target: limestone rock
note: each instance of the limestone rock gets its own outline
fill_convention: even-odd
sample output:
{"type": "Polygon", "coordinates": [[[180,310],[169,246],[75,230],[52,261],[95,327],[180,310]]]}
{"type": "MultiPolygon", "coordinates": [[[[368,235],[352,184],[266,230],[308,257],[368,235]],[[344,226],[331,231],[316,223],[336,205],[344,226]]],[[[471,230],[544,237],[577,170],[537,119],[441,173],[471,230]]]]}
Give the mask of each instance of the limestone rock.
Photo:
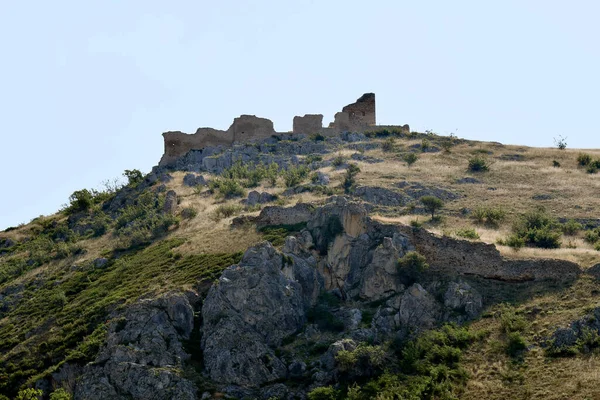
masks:
{"type": "Polygon", "coordinates": [[[246,202],[247,206],[253,206],[257,204],[262,204],[271,202],[276,200],[277,198],[278,197],[267,192],[264,192],[260,193],[257,191],[251,191],[248,195],[246,202]]]}
{"type": "Polygon", "coordinates": [[[106,342],[94,362],[87,365],[75,388],[74,399],[90,400],[101,399],[196,399],[194,384],[181,376],[180,372],[189,356],[184,350],[180,340],[188,339],[193,327],[193,309],[186,297],[180,294],[168,294],[157,299],[143,300],[132,306],[120,317],[113,320],[110,324],[106,342]]]}
{"type": "Polygon", "coordinates": [[[176,213],[178,200],[176,192],[172,190],[171,190],[167,192],[163,208],[163,212],[167,214],[171,214],[173,215],[176,213]]]}
{"type": "Polygon", "coordinates": [[[462,280],[458,282],[450,282],[444,296],[444,305],[452,310],[462,312],[469,318],[475,318],[480,314],[483,308],[482,296],[467,283],[462,280]]]}
{"type": "Polygon", "coordinates": [[[286,377],[287,367],[275,354],[271,346],[278,346],[284,338],[297,332],[305,323],[305,313],[300,284],[287,278],[281,271],[283,258],[267,241],[247,250],[239,265],[232,266],[224,271],[218,283],[211,288],[206,298],[202,311],[204,323],[202,342],[206,369],[211,379],[217,382],[254,387],[286,377]]]}
{"type": "Polygon", "coordinates": [[[416,283],[406,290],[401,299],[399,311],[397,317],[400,325],[408,327],[416,330],[429,329],[433,328],[439,321],[440,315],[440,305],[436,302],[435,298],[431,295],[419,284],[416,283]]]}
{"type": "Polygon", "coordinates": [[[399,250],[394,244],[392,238],[385,237],[383,241],[382,245],[376,248],[374,252],[372,261],[365,269],[362,274],[360,296],[366,300],[373,301],[397,292],[403,290],[403,286],[398,279],[398,273],[397,260],[405,254],[401,246],[399,250]]]}
{"type": "Polygon", "coordinates": [[[192,187],[199,186],[205,186],[207,183],[204,177],[200,175],[198,175],[191,173],[189,173],[184,176],[183,180],[183,184],[186,186],[192,187]]]}

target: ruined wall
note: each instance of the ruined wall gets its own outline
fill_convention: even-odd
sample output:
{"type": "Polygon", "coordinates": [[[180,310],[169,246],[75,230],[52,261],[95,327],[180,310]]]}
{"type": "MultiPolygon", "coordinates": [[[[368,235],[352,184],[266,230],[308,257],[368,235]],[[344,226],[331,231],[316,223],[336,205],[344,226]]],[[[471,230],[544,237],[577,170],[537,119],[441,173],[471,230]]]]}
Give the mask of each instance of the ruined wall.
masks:
{"type": "MultiPolygon", "coordinates": [[[[206,147],[223,146],[230,146],[235,142],[249,142],[267,138],[276,134],[272,121],[252,115],[240,115],[226,131],[209,128],[199,128],[193,135],[177,131],[163,133],[165,152],[159,163],[160,166],[168,165],[186,154],[191,150],[198,150],[206,147]]],[[[334,122],[330,124],[329,128],[323,128],[323,114],[307,114],[302,117],[296,116],[293,122],[293,133],[300,134],[307,134],[320,133],[326,136],[333,136],[345,131],[362,132],[369,130],[376,129],[375,93],[365,93],[356,102],[343,107],[342,111],[336,114],[334,122]]]]}
{"type": "Polygon", "coordinates": [[[293,120],[293,134],[309,134],[318,133],[322,131],[323,127],[322,120],[323,122],[323,114],[307,114],[302,117],[296,115],[293,120]]]}
{"type": "Polygon", "coordinates": [[[439,236],[422,229],[414,229],[410,226],[398,225],[398,229],[409,238],[419,252],[425,256],[432,270],[447,273],[457,273],[465,275],[473,275],[485,278],[506,281],[516,281],[551,280],[566,281],[576,278],[582,271],[577,264],[565,260],[545,259],[511,260],[503,258],[497,249],[493,244],[456,239],[445,236],[439,236]]]}
{"type": "Polygon", "coordinates": [[[190,150],[199,149],[210,146],[230,146],[235,142],[245,142],[267,138],[276,133],[274,129],[272,121],[252,115],[242,115],[239,117],[235,118],[232,124],[227,131],[224,131],[211,128],[200,128],[193,134],[187,134],[180,131],[163,133],[165,149],[165,152],[159,163],[160,166],[166,165],[187,154],[190,150]]]}

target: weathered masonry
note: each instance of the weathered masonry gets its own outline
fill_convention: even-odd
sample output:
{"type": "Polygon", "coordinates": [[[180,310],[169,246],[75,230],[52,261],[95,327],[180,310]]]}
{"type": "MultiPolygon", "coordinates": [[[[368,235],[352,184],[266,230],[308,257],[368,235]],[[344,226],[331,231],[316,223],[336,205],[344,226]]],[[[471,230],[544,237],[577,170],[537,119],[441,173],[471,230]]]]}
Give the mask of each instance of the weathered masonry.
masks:
{"type": "MultiPolygon", "coordinates": [[[[200,128],[193,134],[188,134],[178,131],[163,132],[165,151],[159,165],[166,165],[185,155],[191,150],[195,150],[217,146],[229,146],[237,142],[250,142],[268,138],[273,135],[281,134],[284,132],[275,132],[272,121],[252,115],[243,115],[235,118],[232,124],[226,131],[209,128],[200,128]]],[[[345,132],[363,132],[383,128],[376,125],[376,106],[374,93],[365,93],[354,103],[347,105],[339,112],[335,114],[334,120],[327,128],[323,127],[323,114],[311,114],[293,117],[293,134],[313,134],[317,133],[327,136],[333,136],[345,132]]],[[[397,128],[408,130],[408,125],[397,128]]]]}

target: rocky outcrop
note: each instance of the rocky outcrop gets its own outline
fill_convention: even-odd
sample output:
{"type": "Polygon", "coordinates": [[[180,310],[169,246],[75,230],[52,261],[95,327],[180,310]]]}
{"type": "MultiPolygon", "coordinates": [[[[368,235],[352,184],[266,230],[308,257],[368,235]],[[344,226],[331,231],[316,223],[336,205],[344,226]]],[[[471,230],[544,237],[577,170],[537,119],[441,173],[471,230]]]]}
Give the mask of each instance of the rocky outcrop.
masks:
{"type": "Polygon", "coordinates": [[[207,183],[205,179],[202,175],[198,175],[191,173],[189,173],[184,176],[183,180],[183,184],[186,186],[192,187],[199,186],[205,186],[207,183]]]}
{"type": "Polygon", "coordinates": [[[171,190],[166,193],[166,195],[163,210],[164,213],[173,215],[176,214],[178,201],[177,194],[175,191],[171,190]]]}
{"type": "Polygon", "coordinates": [[[286,277],[282,272],[283,262],[282,254],[275,250],[268,242],[248,249],[240,263],[231,267],[224,271],[218,283],[211,288],[207,296],[202,312],[204,323],[202,342],[206,369],[211,379],[218,382],[255,387],[287,377],[287,365],[275,355],[274,349],[284,338],[297,332],[305,323],[305,314],[301,287],[299,283],[286,277]]]}
{"type": "Polygon", "coordinates": [[[86,366],[83,374],[76,384],[74,398],[83,400],[126,399],[196,399],[196,388],[193,383],[182,377],[184,362],[190,357],[183,349],[181,340],[189,339],[193,326],[193,309],[185,295],[178,294],[169,294],[153,300],[143,300],[132,306],[121,316],[110,321],[106,342],[94,362],[86,366]]]}
{"type": "Polygon", "coordinates": [[[249,206],[254,206],[258,204],[263,204],[275,201],[278,197],[274,195],[266,192],[251,191],[248,195],[247,199],[245,200],[245,204],[249,206]]]}

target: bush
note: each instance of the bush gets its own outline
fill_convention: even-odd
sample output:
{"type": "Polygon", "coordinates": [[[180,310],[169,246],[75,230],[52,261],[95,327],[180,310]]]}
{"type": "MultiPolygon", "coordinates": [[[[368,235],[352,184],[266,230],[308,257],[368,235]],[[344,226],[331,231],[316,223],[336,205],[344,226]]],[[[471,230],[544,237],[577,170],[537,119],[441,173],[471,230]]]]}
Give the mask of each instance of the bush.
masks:
{"type": "Polygon", "coordinates": [[[553,167],[556,168],[560,168],[561,166],[560,162],[556,161],[558,160],[553,160],[553,167]]]}
{"type": "Polygon", "coordinates": [[[431,144],[429,140],[425,138],[422,140],[421,147],[421,151],[426,152],[431,146],[431,144]]]}
{"type": "Polygon", "coordinates": [[[513,226],[513,232],[516,237],[523,239],[525,243],[535,247],[546,248],[560,248],[561,244],[560,238],[562,233],[559,231],[557,222],[542,209],[524,214],[517,223],[513,226]]]}
{"type": "Polygon", "coordinates": [[[594,244],[600,241],[600,228],[595,228],[594,230],[588,231],[586,233],[584,237],[585,241],[591,244],[594,244]]]}
{"type": "Polygon", "coordinates": [[[514,250],[518,250],[525,246],[525,239],[517,235],[514,234],[509,236],[506,240],[501,240],[500,239],[499,244],[508,246],[510,247],[514,250]]]}
{"type": "Polygon", "coordinates": [[[325,136],[319,133],[314,133],[309,136],[310,140],[317,141],[325,141],[325,136]]]}
{"type": "Polygon", "coordinates": [[[585,166],[589,165],[592,161],[592,156],[586,153],[579,153],[577,157],[577,162],[579,166],[585,166]]]}
{"type": "Polygon", "coordinates": [[[422,273],[426,271],[429,267],[424,256],[415,251],[408,252],[402,257],[398,259],[397,264],[399,273],[404,284],[410,285],[418,280],[422,273]]]}
{"type": "Polygon", "coordinates": [[[382,146],[382,150],[386,152],[391,152],[395,150],[396,146],[396,141],[395,137],[391,136],[390,136],[383,141],[382,146]]]}
{"type": "Polygon", "coordinates": [[[442,200],[434,196],[424,196],[422,197],[421,197],[420,201],[423,205],[426,211],[427,211],[432,214],[431,215],[432,220],[434,220],[435,216],[435,212],[440,209],[443,208],[443,204],[442,200]]]}
{"type": "Polygon", "coordinates": [[[477,156],[470,158],[468,162],[468,170],[472,172],[484,172],[489,171],[489,165],[486,159],[482,157],[478,156],[477,156]]]}
{"type": "Polygon", "coordinates": [[[279,165],[273,162],[268,167],[266,171],[266,178],[272,187],[276,186],[278,177],[279,177],[279,165]]]}
{"type": "Polygon", "coordinates": [[[345,163],[345,157],[341,155],[338,155],[333,159],[332,164],[335,167],[339,167],[345,163]]]}
{"type": "Polygon", "coordinates": [[[69,209],[71,212],[86,211],[93,205],[93,197],[92,193],[87,189],[84,189],[73,192],[69,198],[70,204],[69,209]]]}
{"type": "Polygon", "coordinates": [[[181,217],[185,219],[192,219],[196,217],[198,213],[198,212],[195,208],[191,207],[187,207],[183,209],[181,213],[181,217]]]}
{"type": "Polygon", "coordinates": [[[15,400],[38,400],[43,394],[42,390],[38,389],[28,388],[19,391],[15,400]]]}
{"type": "Polygon", "coordinates": [[[527,349],[527,344],[525,340],[522,335],[518,332],[513,332],[508,335],[508,340],[506,348],[506,353],[511,357],[516,357],[520,354],[527,349]]]}
{"type": "Polygon", "coordinates": [[[286,187],[290,188],[294,187],[298,185],[308,177],[309,169],[305,166],[297,166],[299,167],[290,166],[287,170],[283,172],[283,176],[286,187]]]}
{"type": "Polygon", "coordinates": [[[355,164],[349,164],[346,171],[342,185],[346,194],[349,194],[352,190],[355,184],[356,179],[356,176],[360,171],[359,167],[355,164]]]}
{"type": "Polygon", "coordinates": [[[563,137],[559,135],[559,137],[558,138],[554,138],[554,142],[558,149],[561,150],[565,150],[567,147],[566,137],[563,137]]]}
{"type": "Polygon", "coordinates": [[[598,163],[599,162],[595,161],[587,165],[586,172],[590,174],[593,174],[597,173],[599,168],[598,163]]]}
{"type": "Polygon", "coordinates": [[[525,330],[527,326],[527,322],[523,316],[517,314],[514,308],[508,305],[503,305],[500,310],[500,321],[502,330],[506,333],[521,332],[525,330]]]}
{"type": "Polygon", "coordinates": [[[576,235],[579,231],[583,229],[583,225],[575,220],[572,219],[563,224],[561,228],[563,233],[566,235],[572,236],[576,235]]]}
{"type": "Polygon", "coordinates": [[[51,393],[50,396],[50,400],[71,400],[72,398],[71,394],[64,389],[60,388],[51,393]]]}
{"type": "Polygon", "coordinates": [[[348,373],[355,376],[372,376],[381,371],[385,361],[385,350],[380,346],[374,346],[361,344],[356,349],[351,351],[345,350],[341,350],[335,357],[339,367],[340,371],[348,373]]]}
{"type": "Polygon", "coordinates": [[[133,170],[125,170],[123,174],[123,176],[127,178],[129,187],[130,186],[134,186],[138,184],[143,181],[143,175],[140,170],[135,169],[133,170]]]}
{"type": "Polygon", "coordinates": [[[218,192],[216,197],[228,199],[238,197],[243,197],[246,193],[242,186],[233,178],[217,178],[209,182],[209,190],[213,193],[218,192]]]}
{"type": "Polygon", "coordinates": [[[324,387],[319,387],[312,390],[308,394],[308,400],[336,400],[338,396],[338,392],[331,386],[324,387]]]}
{"type": "Polygon", "coordinates": [[[215,211],[215,216],[219,219],[224,218],[228,218],[240,212],[241,212],[242,208],[238,205],[234,204],[222,204],[217,207],[215,211]]]}
{"type": "Polygon", "coordinates": [[[417,154],[413,153],[408,153],[403,156],[404,163],[405,161],[409,167],[417,161],[418,161],[419,157],[417,154]]]}
{"type": "Polygon", "coordinates": [[[469,239],[471,239],[475,240],[480,239],[479,235],[474,229],[470,228],[471,229],[464,229],[458,230],[455,232],[457,236],[469,239]]]}
{"type": "Polygon", "coordinates": [[[473,212],[472,217],[476,223],[482,224],[486,224],[490,226],[497,227],[500,222],[504,220],[506,213],[503,209],[499,208],[495,208],[477,207],[473,212]]]}

